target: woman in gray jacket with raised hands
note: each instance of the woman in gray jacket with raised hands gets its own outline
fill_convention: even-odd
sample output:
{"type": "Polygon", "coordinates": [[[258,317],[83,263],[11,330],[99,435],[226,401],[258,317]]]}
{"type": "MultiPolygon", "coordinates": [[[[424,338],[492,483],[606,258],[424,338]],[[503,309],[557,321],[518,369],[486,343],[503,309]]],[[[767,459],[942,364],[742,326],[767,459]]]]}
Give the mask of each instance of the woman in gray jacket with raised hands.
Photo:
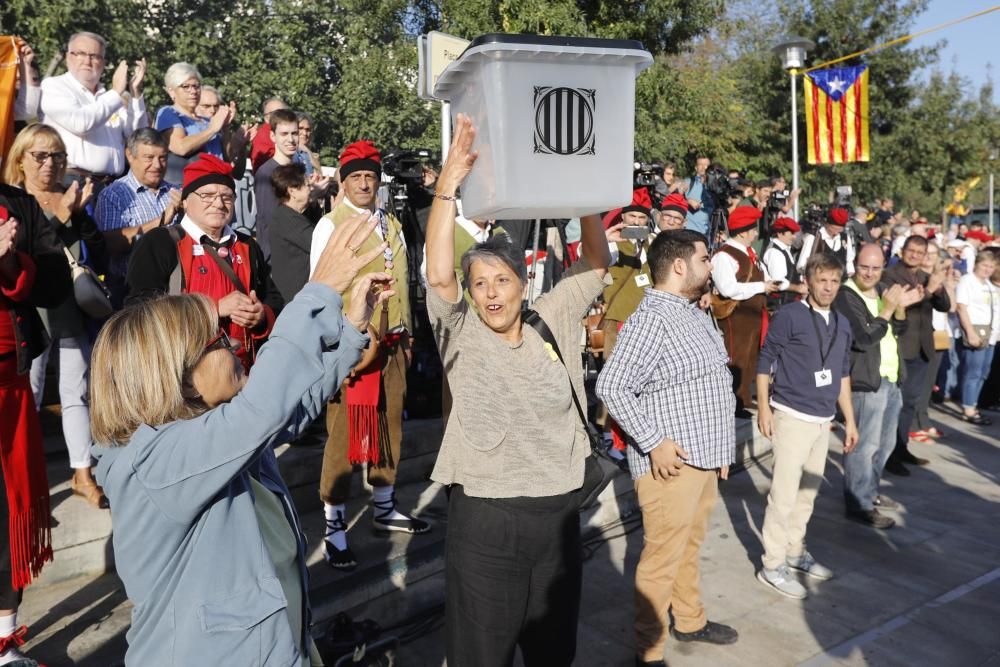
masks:
{"type": "Polygon", "coordinates": [[[335,231],[309,283],[283,311],[248,380],[210,300],[202,295],[167,296],[137,304],[115,315],[104,327],[94,348],[91,411],[98,479],[111,501],[116,567],[134,607],[126,665],[222,665],[300,667],[321,664],[310,639],[305,544],[289,492],[281,478],[272,448],[293,438],[313,420],[359,359],[368,341],[365,329],[375,306],[392,294],[389,274],[370,274],[356,281],[357,271],[383,252],[383,246],[359,256],[355,250],[375,226],[363,213],[335,231]],[[343,316],[341,295],[352,289],[351,310],[343,316]]]}

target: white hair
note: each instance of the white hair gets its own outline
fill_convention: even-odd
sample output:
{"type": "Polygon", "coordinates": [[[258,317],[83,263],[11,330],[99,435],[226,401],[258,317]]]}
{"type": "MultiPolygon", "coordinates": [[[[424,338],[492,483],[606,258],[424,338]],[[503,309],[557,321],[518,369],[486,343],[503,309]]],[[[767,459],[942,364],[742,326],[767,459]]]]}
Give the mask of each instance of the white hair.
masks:
{"type": "Polygon", "coordinates": [[[197,79],[200,83],[202,78],[198,70],[195,66],[185,62],[178,62],[170,66],[167,70],[164,76],[164,85],[168,88],[175,88],[191,78],[197,79]]]}
{"type": "Polygon", "coordinates": [[[101,48],[101,56],[105,55],[106,51],[106,40],[102,36],[92,32],[86,31],[80,31],[72,34],[67,42],[67,51],[69,51],[72,43],[79,38],[85,38],[90,39],[99,43],[101,48]]]}

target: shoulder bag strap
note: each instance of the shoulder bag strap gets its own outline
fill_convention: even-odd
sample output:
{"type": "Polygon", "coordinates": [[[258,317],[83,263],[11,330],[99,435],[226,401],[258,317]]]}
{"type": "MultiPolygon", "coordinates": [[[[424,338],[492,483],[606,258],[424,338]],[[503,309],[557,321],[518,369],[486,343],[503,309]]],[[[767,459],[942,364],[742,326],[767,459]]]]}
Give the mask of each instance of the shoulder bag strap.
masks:
{"type": "Polygon", "coordinates": [[[246,295],[250,294],[243,282],[237,275],[229,262],[221,258],[214,247],[205,243],[202,247],[206,250],[205,251],[215,262],[223,272],[231,281],[238,291],[246,295]]]}
{"type": "Polygon", "coordinates": [[[556,341],[555,336],[541,317],[536,311],[529,309],[522,314],[522,322],[534,328],[543,340],[550,345],[569,376],[571,389],[571,393],[575,405],[581,420],[586,428],[590,428],[585,412],[577,395],[574,384],[568,368],[556,341]]]}

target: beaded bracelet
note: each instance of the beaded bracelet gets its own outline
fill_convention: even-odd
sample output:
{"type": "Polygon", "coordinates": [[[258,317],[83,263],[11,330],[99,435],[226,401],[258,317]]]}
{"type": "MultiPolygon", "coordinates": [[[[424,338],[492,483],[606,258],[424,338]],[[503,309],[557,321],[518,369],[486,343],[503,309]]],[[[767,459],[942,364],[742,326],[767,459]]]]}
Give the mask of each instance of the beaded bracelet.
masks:
{"type": "Polygon", "coordinates": [[[457,201],[458,197],[451,195],[446,195],[438,193],[434,193],[434,197],[441,200],[455,202],[453,201],[457,201]]]}

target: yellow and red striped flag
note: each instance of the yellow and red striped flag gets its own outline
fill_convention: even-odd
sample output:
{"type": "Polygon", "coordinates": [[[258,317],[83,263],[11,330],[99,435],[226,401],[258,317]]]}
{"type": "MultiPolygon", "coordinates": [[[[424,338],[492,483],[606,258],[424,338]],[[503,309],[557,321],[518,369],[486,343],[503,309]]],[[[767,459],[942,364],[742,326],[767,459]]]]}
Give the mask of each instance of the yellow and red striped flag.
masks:
{"type": "Polygon", "coordinates": [[[869,74],[867,65],[821,70],[807,74],[804,78],[809,164],[829,164],[851,162],[866,162],[870,159],[868,86],[869,74]]]}

